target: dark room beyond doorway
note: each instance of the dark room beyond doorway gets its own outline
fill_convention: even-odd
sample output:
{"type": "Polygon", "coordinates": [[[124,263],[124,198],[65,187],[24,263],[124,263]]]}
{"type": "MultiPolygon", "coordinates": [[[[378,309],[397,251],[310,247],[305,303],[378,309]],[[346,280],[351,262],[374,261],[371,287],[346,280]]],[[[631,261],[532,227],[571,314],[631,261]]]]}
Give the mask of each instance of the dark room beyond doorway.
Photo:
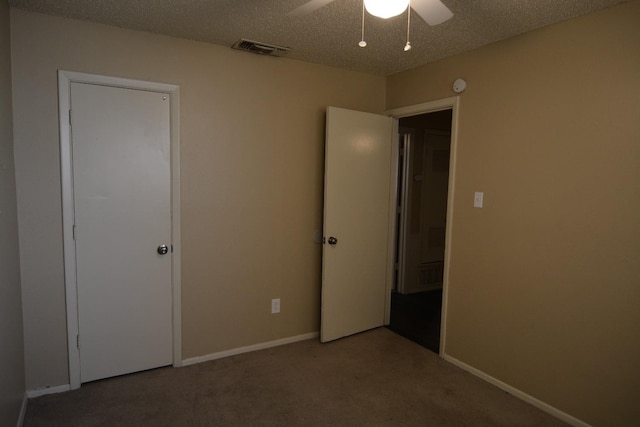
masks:
{"type": "Polygon", "coordinates": [[[451,109],[407,117],[399,119],[400,146],[398,188],[396,274],[391,300],[391,313],[389,329],[435,352],[440,352],[440,339],[445,243],[452,113],[451,109]]]}

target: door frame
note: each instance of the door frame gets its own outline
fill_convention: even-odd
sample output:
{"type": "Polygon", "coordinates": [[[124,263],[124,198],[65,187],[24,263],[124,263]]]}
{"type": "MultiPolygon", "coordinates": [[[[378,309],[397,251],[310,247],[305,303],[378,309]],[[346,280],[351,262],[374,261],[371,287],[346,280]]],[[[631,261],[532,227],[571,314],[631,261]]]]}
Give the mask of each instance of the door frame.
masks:
{"type": "MultiPolygon", "coordinates": [[[[405,117],[431,113],[450,109],[452,112],[450,154],[446,222],[443,285],[440,343],[439,353],[442,357],[446,352],[446,335],[448,304],[448,294],[450,270],[452,247],[452,233],[454,202],[458,139],[458,129],[460,96],[451,97],[393,109],[385,111],[387,115],[395,119],[393,158],[397,169],[399,160],[399,146],[398,119],[405,117]]],[[[390,322],[391,299],[392,283],[388,280],[387,296],[386,325],[390,322]]],[[[397,240],[396,227],[392,225],[391,236],[389,243],[389,252],[394,253],[397,240]]],[[[391,185],[394,190],[393,203],[397,200],[397,173],[391,185]]],[[[389,265],[389,269],[393,271],[394,259],[389,265]]],[[[394,221],[397,215],[393,215],[394,221]]]]}
{"type": "Polygon", "coordinates": [[[182,366],[181,312],[180,192],[180,168],[179,89],[178,85],[151,82],[61,70],[58,70],[59,122],[63,234],[64,267],[67,321],[67,336],[69,383],[71,389],[81,388],[80,370],[80,355],[77,338],[79,330],[76,265],[76,251],[73,233],[74,223],[74,203],[72,153],[70,125],[72,118],[70,111],[71,103],[70,87],[72,83],[83,83],[129,89],[142,90],[169,94],[170,103],[170,119],[171,231],[173,249],[172,256],[172,309],[173,367],[182,366]]]}

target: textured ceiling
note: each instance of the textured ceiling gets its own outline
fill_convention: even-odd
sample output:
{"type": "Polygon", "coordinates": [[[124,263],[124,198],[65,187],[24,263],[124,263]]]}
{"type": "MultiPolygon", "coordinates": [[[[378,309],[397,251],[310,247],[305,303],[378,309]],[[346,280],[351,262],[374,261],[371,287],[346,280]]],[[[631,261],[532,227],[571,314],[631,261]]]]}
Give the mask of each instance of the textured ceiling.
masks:
{"type": "Polygon", "coordinates": [[[44,0],[9,0],[10,6],[32,11],[97,22],[122,27],[230,46],[240,38],[291,47],[288,57],[296,59],[382,75],[387,75],[453,55],[545,26],[617,4],[628,0],[442,0],[455,16],[441,25],[430,27],[414,13],[411,20],[411,51],[405,53],[407,14],[384,20],[367,15],[365,25],[366,48],[357,47],[361,36],[362,0],[336,0],[321,8],[303,16],[293,17],[286,14],[308,0],[44,0]]]}

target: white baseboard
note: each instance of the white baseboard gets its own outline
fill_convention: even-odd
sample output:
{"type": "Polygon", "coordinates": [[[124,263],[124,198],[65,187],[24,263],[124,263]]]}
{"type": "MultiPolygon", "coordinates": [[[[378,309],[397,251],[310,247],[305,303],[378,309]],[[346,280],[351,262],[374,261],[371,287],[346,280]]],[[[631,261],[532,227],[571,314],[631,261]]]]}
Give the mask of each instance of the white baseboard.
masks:
{"type": "Polygon", "coordinates": [[[68,391],[72,390],[69,384],[64,385],[54,386],[49,387],[45,387],[33,390],[28,390],[26,394],[28,398],[33,398],[45,395],[59,393],[68,391]]]}
{"type": "Polygon", "coordinates": [[[22,427],[24,422],[24,420],[26,413],[28,397],[26,392],[25,391],[23,398],[19,415],[17,422],[17,427],[22,427]]]}
{"type": "Polygon", "coordinates": [[[295,336],[276,340],[257,344],[205,355],[182,360],[182,366],[186,366],[218,359],[240,354],[260,350],[297,342],[319,337],[319,332],[314,332],[295,336]]]}
{"type": "Polygon", "coordinates": [[[441,357],[453,364],[495,386],[520,399],[557,418],[575,427],[591,427],[589,424],[562,411],[546,403],[491,376],[486,373],[467,364],[453,357],[443,353],[441,357]]]}

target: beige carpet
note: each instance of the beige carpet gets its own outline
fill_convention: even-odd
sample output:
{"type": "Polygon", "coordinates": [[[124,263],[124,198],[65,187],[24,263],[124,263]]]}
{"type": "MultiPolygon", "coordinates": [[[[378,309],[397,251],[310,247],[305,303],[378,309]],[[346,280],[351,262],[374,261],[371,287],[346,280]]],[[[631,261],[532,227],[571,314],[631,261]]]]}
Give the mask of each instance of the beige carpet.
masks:
{"type": "Polygon", "coordinates": [[[28,403],[25,426],[363,426],[563,426],[562,422],[450,364],[431,352],[383,328],[325,344],[311,340],[181,368],[164,368],[83,385],[79,390],[31,399],[28,403]]]}

